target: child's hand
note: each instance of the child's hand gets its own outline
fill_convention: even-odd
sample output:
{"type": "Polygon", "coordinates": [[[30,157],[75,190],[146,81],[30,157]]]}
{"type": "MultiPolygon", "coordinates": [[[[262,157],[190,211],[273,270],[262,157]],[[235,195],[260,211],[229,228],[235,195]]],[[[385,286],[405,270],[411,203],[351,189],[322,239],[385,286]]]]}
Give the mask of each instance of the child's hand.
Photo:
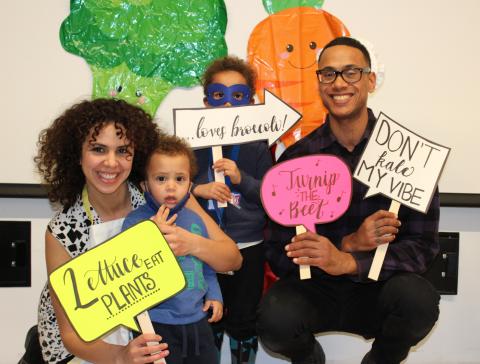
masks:
{"type": "Polygon", "coordinates": [[[209,310],[211,307],[212,311],[212,315],[208,320],[209,323],[220,321],[223,315],[223,305],[220,301],[212,300],[206,300],[203,307],[203,311],[205,312],[209,310]]]}
{"type": "Polygon", "coordinates": [[[198,185],[195,188],[193,192],[195,196],[200,197],[204,199],[214,199],[220,202],[227,202],[231,200],[231,192],[229,188],[226,184],[218,182],[210,182],[210,183],[198,185]]]}
{"type": "Polygon", "coordinates": [[[170,214],[170,210],[167,206],[163,205],[162,204],[156,214],[156,215],[151,217],[151,221],[152,219],[159,227],[162,225],[173,225],[176,220],[178,214],[174,214],[169,220],[168,218],[169,212],[170,214]]]}
{"type": "Polygon", "coordinates": [[[240,184],[241,180],[241,173],[236,164],[235,161],[225,158],[223,158],[218,160],[213,164],[213,168],[218,171],[224,173],[224,175],[229,176],[232,183],[236,185],[240,184]]]}

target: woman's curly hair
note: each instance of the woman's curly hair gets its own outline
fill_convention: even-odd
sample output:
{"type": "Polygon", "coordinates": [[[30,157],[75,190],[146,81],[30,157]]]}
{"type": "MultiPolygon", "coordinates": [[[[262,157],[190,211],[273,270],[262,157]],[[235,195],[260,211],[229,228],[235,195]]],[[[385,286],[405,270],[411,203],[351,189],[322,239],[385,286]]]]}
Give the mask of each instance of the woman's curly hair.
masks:
{"type": "Polygon", "coordinates": [[[38,148],[38,153],[34,158],[37,169],[46,185],[50,202],[60,204],[64,207],[71,207],[80,193],[85,183],[85,178],[80,164],[83,144],[93,129],[93,136],[94,140],[106,123],[113,122],[120,134],[125,133],[126,138],[134,147],[134,156],[129,181],[138,186],[142,179],[146,161],[152,150],[157,146],[159,137],[163,134],[149,114],[141,109],[131,105],[122,100],[110,99],[97,99],[93,100],[86,100],[74,105],[68,109],[52,123],[50,127],[41,131],[37,144],[38,148]]]}

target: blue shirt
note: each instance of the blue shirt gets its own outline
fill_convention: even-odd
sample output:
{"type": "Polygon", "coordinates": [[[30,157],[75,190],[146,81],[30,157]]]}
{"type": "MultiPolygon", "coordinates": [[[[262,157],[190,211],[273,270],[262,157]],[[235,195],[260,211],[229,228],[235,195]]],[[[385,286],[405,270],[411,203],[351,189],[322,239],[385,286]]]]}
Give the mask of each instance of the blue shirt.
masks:
{"type": "MultiPolygon", "coordinates": [[[[205,299],[210,300],[214,300],[222,302],[222,297],[215,271],[209,266],[194,256],[189,255],[177,257],[179,263],[187,281],[187,285],[185,289],[176,295],[161,303],[148,311],[151,319],[154,322],[177,325],[193,323],[198,321],[205,317],[208,313],[203,311],[203,306],[205,299]]],[[[178,210],[174,210],[177,214],[176,225],[196,234],[206,237],[208,236],[205,224],[201,218],[193,211],[185,207],[183,207],[178,210]]],[[[141,221],[149,219],[158,211],[159,206],[149,193],[145,194],[146,203],[130,213],[126,218],[122,227],[122,231],[141,221]]]]}
{"type": "MultiPolygon", "coordinates": [[[[240,184],[230,186],[231,190],[240,196],[238,209],[229,203],[226,208],[222,208],[223,212],[220,218],[216,211],[209,208],[209,201],[198,197],[198,201],[209,215],[221,225],[222,230],[231,238],[238,243],[251,242],[263,240],[266,221],[266,215],[261,204],[260,193],[261,180],[265,174],[272,165],[272,158],[267,143],[263,142],[252,142],[239,145],[238,158],[233,158],[241,174],[241,180],[240,184]]],[[[195,149],[195,154],[199,171],[194,181],[195,184],[206,184],[212,181],[209,177],[208,171],[212,169],[212,156],[211,148],[195,149]]],[[[223,146],[222,151],[224,158],[232,159],[232,154],[233,146],[223,146]]]]}

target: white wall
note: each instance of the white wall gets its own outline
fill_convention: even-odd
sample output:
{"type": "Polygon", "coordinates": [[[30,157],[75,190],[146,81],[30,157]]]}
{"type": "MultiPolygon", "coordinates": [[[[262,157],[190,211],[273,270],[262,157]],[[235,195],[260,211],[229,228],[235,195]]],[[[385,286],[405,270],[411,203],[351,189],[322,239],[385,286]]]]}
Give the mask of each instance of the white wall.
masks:
{"type": "MultiPolygon", "coordinates": [[[[401,124],[431,140],[453,149],[439,183],[441,193],[480,193],[480,168],[468,169],[469,178],[463,178],[470,163],[471,147],[477,143],[480,132],[480,115],[473,111],[477,104],[480,73],[475,71],[480,63],[480,49],[478,45],[480,1],[476,0],[451,1],[447,0],[407,0],[397,1],[375,0],[325,0],[323,8],[340,19],[354,36],[368,41],[374,46],[380,62],[385,65],[385,81],[369,102],[376,114],[382,111],[401,124]]],[[[0,173],[0,183],[39,183],[33,172],[32,157],[39,131],[48,125],[60,112],[77,100],[88,97],[91,93],[91,73],[83,59],[65,52],[60,45],[58,34],[59,26],[69,13],[69,1],[63,0],[45,3],[41,1],[0,1],[0,42],[2,49],[0,60],[1,77],[0,100],[2,104],[2,132],[0,136],[0,156],[15,154],[16,158],[4,158],[2,164],[10,173],[0,173]],[[17,140],[19,127],[22,131],[22,141],[17,140]]],[[[245,58],[248,39],[255,25],[268,16],[260,0],[226,0],[228,19],[226,38],[230,52],[245,58]]],[[[172,108],[202,107],[202,95],[200,87],[190,89],[176,89],[165,98],[156,115],[165,129],[172,132],[172,108]]]]}
{"type": "Polygon", "coordinates": [[[41,291],[46,282],[47,277],[46,273],[44,249],[44,236],[46,225],[53,214],[46,199],[0,199],[0,220],[12,220],[31,221],[31,287],[20,287],[8,288],[0,287],[0,319],[2,330],[0,330],[0,345],[2,353],[0,359],[0,364],[16,364],[23,354],[24,339],[28,329],[36,323],[36,317],[37,307],[41,291]]]}
{"type": "MultiPolygon", "coordinates": [[[[371,101],[377,111],[382,110],[400,122],[416,124],[410,128],[438,142],[454,148],[444,174],[442,192],[479,192],[478,177],[472,177],[480,168],[467,169],[472,161],[459,155],[470,156],[472,146],[478,138],[479,115],[474,109],[477,104],[479,73],[475,71],[479,61],[478,33],[480,2],[473,0],[463,0],[457,3],[445,0],[401,1],[369,0],[362,1],[326,0],[324,8],[341,19],[354,35],[367,39],[374,44],[386,68],[386,81],[371,101]],[[441,135],[436,126],[453,125],[458,132],[448,129],[441,135]]],[[[90,95],[91,75],[83,60],[63,51],[59,45],[58,30],[60,23],[68,13],[68,0],[48,3],[33,1],[0,1],[0,27],[2,83],[0,98],[2,107],[0,155],[0,182],[31,182],[31,160],[38,131],[75,100],[90,95]]],[[[476,336],[480,327],[478,278],[480,274],[478,259],[480,255],[480,209],[442,208],[441,231],[460,231],[460,268],[459,295],[442,297],[440,318],[429,338],[412,352],[408,361],[417,364],[461,363],[480,363],[480,343],[476,336]]],[[[28,328],[36,322],[36,309],[40,292],[46,279],[43,248],[43,237],[46,224],[52,214],[46,199],[0,199],[0,220],[28,220],[32,222],[32,288],[0,288],[0,364],[15,364],[22,354],[24,337],[28,328]]],[[[246,41],[254,25],[266,16],[259,0],[226,0],[229,19],[227,38],[231,53],[245,57],[246,41]]],[[[357,364],[369,346],[362,339],[344,335],[324,335],[319,338],[331,363],[357,364]]],[[[202,92],[197,88],[192,90],[176,90],[167,97],[158,112],[165,128],[171,128],[171,107],[198,107],[202,92]]],[[[262,364],[285,363],[260,351],[258,362],[262,364]]]]}
{"type": "MultiPolygon", "coordinates": [[[[480,326],[480,316],[477,311],[480,300],[480,293],[478,289],[478,279],[480,272],[478,261],[480,254],[480,209],[456,208],[441,208],[440,231],[460,231],[459,292],[457,296],[442,296],[440,318],[429,337],[412,351],[407,362],[414,364],[455,364],[480,363],[480,343],[477,337],[480,326]]],[[[32,286],[28,288],[0,288],[0,320],[1,324],[0,337],[2,352],[0,356],[0,364],[9,364],[16,363],[23,353],[23,346],[25,335],[29,327],[36,323],[36,311],[40,292],[46,280],[43,245],[45,227],[52,213],[46,200],[42,199],[0,199],[0,220],[27,220],[32,222],[32,286]]],[[[352,364],[359,363],[364,353],[368,350],[370,343],[358,337],[342,334],[327,334],[319,337],[330,363],[343,364],[352,364]]],[[[270,356],[260,349],[258,360],[258,364],[279,364],[287,362],[270,356]]],[[[228,364],[227,348],[224,344],[224,352],[222,364],[228,364]]]]}

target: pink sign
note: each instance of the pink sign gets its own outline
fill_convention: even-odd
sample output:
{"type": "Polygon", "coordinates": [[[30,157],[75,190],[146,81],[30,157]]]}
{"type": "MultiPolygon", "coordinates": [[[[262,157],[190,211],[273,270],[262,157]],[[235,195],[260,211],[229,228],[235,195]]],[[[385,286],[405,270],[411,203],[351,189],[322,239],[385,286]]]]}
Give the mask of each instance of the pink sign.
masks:
{"type": "Polygon", "coordinates": [[[326,223],[336,220],[348,209],[351,200],[352,184],[351,172],[346,164],[336,156],[323,154],[321,155],[311,155],[286,161],[272,167],[263,178],[261,189],[262,202],[265,210],[272,220],[284,226],[292,226],[303,225],[310,231],[315,232],[315,223],[326,223]]]}

